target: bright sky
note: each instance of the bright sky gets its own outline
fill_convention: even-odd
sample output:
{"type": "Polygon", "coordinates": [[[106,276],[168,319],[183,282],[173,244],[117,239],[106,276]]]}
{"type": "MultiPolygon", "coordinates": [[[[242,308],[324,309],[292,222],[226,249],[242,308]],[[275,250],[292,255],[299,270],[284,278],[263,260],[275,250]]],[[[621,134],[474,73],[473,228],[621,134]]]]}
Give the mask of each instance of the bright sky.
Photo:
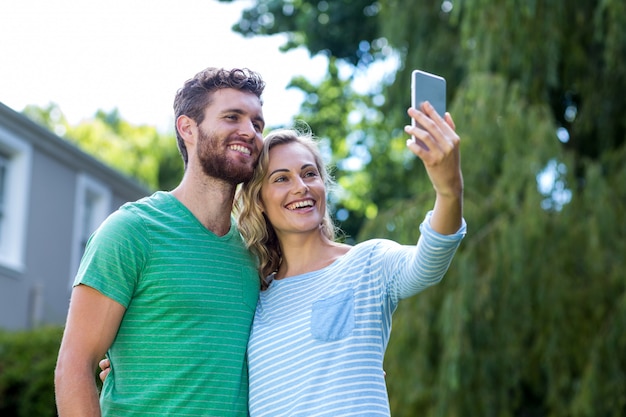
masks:
{"type": "Polygon", "coordinates": [[[264,95],[264,113],[268,126],[286,125],[299,109],[303,96],[299,91],[285,88],[293,76],[302,75],[315,82],[321,79],[326,69],[326,59],[321,57],[311,59],[304,48],[282,54],[278,47],[285,42],[282,36],[245,38],[231,31],[244,9],[253,3],[248,0],[237,0],[232,3],[220,3],[215,0],[9,0],[0,2],[0,102],[19,112],[28,104],[44,106],[51,102],[57,103],[71,124],[93,116],[98,109],[108,111],[118,107],[122,118],[136,124],[156,125],[162,130],[172,130],[172,104],[175,93],[182,83],[207,66],[248,67],[261,73],[267,84],[264,95]]]}

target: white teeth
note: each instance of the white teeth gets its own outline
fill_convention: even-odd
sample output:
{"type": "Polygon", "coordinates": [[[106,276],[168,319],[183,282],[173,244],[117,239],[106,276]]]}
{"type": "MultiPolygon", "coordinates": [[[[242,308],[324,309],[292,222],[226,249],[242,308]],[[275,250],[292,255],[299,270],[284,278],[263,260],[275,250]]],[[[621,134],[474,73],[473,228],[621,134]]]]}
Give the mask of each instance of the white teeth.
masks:
{"type": "Polygon", "coordinates": [[[239,145],[233,145],[229,147],[231,149],[245,154],[250,155],[251,153],[249,149],[243,146],[239,145]]]}
{"type": "Polygon", "coordinates": [[[306,200],[304,201],[297,202],[293,204],[292,204],[287,207],[289,210],[293,210],[304,207],[313,206],[314,204],[313,200],[306,200]]]}

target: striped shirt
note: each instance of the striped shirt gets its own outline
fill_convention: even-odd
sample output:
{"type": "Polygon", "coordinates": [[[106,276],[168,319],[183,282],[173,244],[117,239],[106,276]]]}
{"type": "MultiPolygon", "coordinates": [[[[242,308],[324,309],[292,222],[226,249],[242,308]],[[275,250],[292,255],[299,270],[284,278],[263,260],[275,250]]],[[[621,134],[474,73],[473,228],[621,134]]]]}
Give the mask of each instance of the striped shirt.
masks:
{"type": "Polygon", "coordinates": [[[75,283],[91,286],[127,308],[117,335],[107,354],[111,361],[111,372],[105,382],[100,400],[103,416],[247,416],[248,382],[245,352],[259,291],[259,282],[253,259],[245,248],[233,220],[229,234],[219,237],[209,231],[171,193],[157,192],[153,196],[125,205],[109,217],[90,239],[75,283]]]}
{"type": "Polygon", "coordinates": [[[400,299],[407,298],[440,281],[447,270],[466,229],[465,222],[457,234],[446,236],[434,232],[429,225],[430,212],[420,227],[421,236],[416,246],[404,246],[389,240],[375,239],[356,245],[344,256],[321,270],[273,281],[266,291],[261,292],[248,348],[250,380],[250,417],[307,416],[389,416],[390,412],[383,370],[383,359],[390,333],[392,315],[400,299]]]}

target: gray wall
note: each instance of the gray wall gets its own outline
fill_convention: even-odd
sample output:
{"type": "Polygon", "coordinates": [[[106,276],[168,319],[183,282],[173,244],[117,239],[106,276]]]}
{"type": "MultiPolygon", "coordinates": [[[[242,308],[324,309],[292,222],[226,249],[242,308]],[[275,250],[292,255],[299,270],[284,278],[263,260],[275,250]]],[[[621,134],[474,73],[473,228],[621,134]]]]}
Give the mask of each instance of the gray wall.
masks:
{"type": "Polygon", "coordinates": [[[111,193],[110,213],[127,201],[133,201],[151,193],[146,188],[80,151],[75,147],[0,103],[0,125],[9,130],[31,144],[33,150],[30,177],[26,236],[25,267],[24,271],[16,271],[0,265],[0,328],[12,330],[26,329],[45,324],[63,324],[66,317],[73,276],[72,254],[76,208],[77,176],[82,173],[88,175],[107,187],[111,193]]]}

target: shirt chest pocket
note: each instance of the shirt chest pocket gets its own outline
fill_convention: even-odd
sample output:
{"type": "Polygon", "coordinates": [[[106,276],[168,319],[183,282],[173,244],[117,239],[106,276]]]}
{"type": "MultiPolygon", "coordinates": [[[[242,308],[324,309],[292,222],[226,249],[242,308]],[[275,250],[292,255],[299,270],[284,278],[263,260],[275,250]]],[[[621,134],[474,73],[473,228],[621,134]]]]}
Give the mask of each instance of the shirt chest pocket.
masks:
{"type": "Polygon", "coordinates": [[[353,331],[355,326],[354,293],[353,289],[348,289],[330,297],[318,300],[313,303],[311,318],[311,332],[313,337],[318,340],[327,342],[340,340],[350,335],[353,331]]]}

